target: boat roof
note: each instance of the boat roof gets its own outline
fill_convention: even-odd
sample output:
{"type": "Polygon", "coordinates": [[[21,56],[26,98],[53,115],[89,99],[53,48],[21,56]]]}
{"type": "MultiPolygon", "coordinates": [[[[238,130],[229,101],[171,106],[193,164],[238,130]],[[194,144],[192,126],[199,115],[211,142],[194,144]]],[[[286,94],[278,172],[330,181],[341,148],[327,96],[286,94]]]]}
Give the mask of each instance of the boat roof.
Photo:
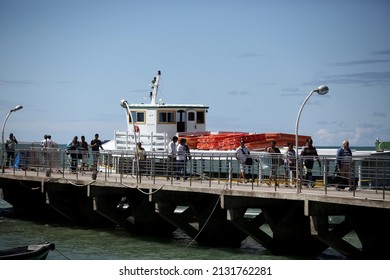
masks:
{"type": "Polygon", "coordinates": [[[189,109],[200,108],[205,109],[209,109],[209,106],[207,106],[199,104],[155,104],[157,105],[149,104],[129,104],[129,107],[132,108],[152,109],[161,108],[174,108],[189,109]]]}

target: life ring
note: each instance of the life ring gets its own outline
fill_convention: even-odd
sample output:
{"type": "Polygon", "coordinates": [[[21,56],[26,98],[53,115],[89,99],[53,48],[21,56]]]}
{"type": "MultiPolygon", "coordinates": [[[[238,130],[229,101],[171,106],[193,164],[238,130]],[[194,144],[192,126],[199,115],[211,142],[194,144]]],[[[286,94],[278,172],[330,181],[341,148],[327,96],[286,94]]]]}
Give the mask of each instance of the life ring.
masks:
{"type": "Polygon", "coordinates": [[[140,130],[139,126],[135,125],[134,126],[134,131],[137,133],[141,132],[140,131],[140,130]]]}

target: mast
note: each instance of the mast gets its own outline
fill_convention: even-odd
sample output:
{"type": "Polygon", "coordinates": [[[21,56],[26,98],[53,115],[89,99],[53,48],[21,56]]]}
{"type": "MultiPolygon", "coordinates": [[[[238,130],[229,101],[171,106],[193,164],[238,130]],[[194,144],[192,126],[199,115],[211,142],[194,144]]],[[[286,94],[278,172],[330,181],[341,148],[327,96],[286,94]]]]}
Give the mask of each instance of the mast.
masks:
{"type": "Polygon", "coordinates": [[[157,96],[158,88],[161,72],[162,71],[158,71],[157,76],[152,80],[150,85],[152,90],[150,93],[150,104],[152,105],[156,105],[157,103],[157,96]]]}

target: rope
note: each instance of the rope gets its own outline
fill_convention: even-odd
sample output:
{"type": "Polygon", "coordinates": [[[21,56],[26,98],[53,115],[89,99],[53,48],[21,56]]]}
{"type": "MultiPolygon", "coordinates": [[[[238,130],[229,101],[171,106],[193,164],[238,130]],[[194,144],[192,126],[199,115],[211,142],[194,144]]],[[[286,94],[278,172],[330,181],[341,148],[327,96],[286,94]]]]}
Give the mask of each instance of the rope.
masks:
{"type": "Polygon", "coordinates": [[[224,187],[217,200],[211,212],[206,220],[206,221],[200,230],[199,230],[197,234],[190,242],[185,248],[186,249],[190,246],[191,246],[193,242],[195,242],[198,237],[202,232],[204,228],[205,228],[214,212],[221,199],[222,196],[226,189],[228,185],[229,184],[225,183],[224,187]]]}
{"type": "Polygon", "coordinates": [[[161,190],[165,187],[165,184],[161,186],[161,187],[156,190],[152,192],[145,192],[140,189],[138,185],[135,187],[129,186],[123,183],[121,183],[121,185],[127,188],[137,189],[137,190],[143,194],[147,195],[154,194],[161,190]]]}
{"type": "MultiPolygon", "coordinates": [[[[70,258],[68,257],[63,253],[59,250],[58,251],[57,246],[55,246],[54,251],[56,251],[61,255],[68,260],[70,260],[70,258]]],[[[41,238],[44,242],[48,242],[42,235],[42,238],[41,238]]]]}
{"type": "MultiPolygon", "coordinates": [[[[77,184],[70,180],[66,179],[65,179],[67,183],[68,183],[74,186],[81,187],[88,186],[96,182],[96,180],[93,180],[88,183],[84,184],[77,184]]],[[[64,178],[57,178],[55,179],[50,179],[45,182],[48,182],[58,181],[64,178]]]]}

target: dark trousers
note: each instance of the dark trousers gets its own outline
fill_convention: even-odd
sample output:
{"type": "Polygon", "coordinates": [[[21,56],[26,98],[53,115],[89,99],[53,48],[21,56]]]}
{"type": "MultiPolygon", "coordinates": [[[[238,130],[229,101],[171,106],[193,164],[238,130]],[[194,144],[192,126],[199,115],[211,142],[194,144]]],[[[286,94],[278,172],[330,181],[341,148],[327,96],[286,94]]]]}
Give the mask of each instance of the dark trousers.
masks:
{"type": "Polygon", "coordinates": [[[70,167],[72,172],[77,172],[77,166],[78,154],[76,153],[71,153],[71,165],[70,167]]]}
{"type": "Polygon", "coordinates": [[[7,151],[6,167],[10,166],[9,165],[9,163],[11,163],[11,167],[13,167],[14,163],[15,156],[15,152],[13,151],[7,151]]]}

